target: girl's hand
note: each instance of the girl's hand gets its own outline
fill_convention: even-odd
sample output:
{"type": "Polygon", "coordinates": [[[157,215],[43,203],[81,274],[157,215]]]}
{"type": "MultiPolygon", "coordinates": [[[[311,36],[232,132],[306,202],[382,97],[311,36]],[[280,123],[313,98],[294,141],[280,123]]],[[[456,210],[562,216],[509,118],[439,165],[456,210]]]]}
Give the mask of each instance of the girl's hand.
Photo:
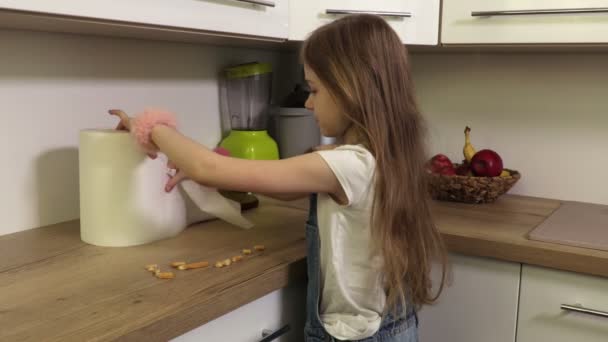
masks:
{"type": "MultiPolygon", "coordinates": [[[[188,178],[185,173],[180,170],[172,161],[168,161],[167,166],[170,169],[175,170],[175,172],[171,174],[171,180],[170,178],[165,187],[165,191],[169,192],[178,184],[182,181],[188,178]]],[[[213,149],[214,152],[224,156],[229,157],[231,153],[226,149],[222,147],[217,147],[213,149]]]]}
{"type": "Polygon", "coordinates": [[[116,127],[115,129],[118,130],[131,131],[132,124],[132,120],[124,111],[117,109],[112,109],[108,111],[110,115],[114,115],[118,117],[120,121],[116,127]]]}
{"type": "MultiPolygon", "coordinates": [[[[173,162],[168,161],[166,166],[170,169],[175,171],[171,176],[165,186],[165,191],[169,192],[178,184],[184,180],[188,178],[183,171],[179,170],[173,162]]],[[[130,132],[133,126],[133,119],[128,116],[123,110],[113,109],[109,110],[109,114],[119,117],[120,121],[116,127],[116,130],[126,131],[130,132]]],[[[157,158],[156,152],[147,152],[148,156],[153,159],[157,158]]]]}
{"type": "Polygon", "coordinates": [[[182,181],[186,179],[187,179],[187,177],[185,173],[176,167],[174,163],[170,161],[168,161],[167,166],[170,169],[175,170],[175,174],[173,172],[171,177],[167,182],[165,186],[165,190],[166,192],[170,192],[174,187],[182,181]]]}
{"type": "MultiPolygon", "coordinates": [[[[119,117],[120,121],[116,127],[116,130],[121,130],[130,132],[133,126],[133,119],[128,116],[124,111],[117,109],[112,109],[108,111],[110,115],[114,115],[118,117],[119,117]]],[[[156,151],[147,151],[146,154],[152,159],[156,159],[157,155],[156,151]]]]}

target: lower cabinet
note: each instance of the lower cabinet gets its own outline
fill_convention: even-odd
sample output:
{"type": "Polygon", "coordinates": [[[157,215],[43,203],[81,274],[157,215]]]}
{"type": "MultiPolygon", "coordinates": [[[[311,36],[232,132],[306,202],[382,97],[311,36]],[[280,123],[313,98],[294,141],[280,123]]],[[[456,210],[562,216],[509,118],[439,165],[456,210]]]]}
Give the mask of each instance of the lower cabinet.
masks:
{"type": "MultiPolygon", "coordinates": [[[[452,285],[446,288],[436,304],[424,306],[419,313],[419,334],[421,342],[514,342],[515,338],[517,319],[517,309],[521,264],[492,259],[450,254],[450,260],[453,274],[452,285]]],[[[437,266],[433,270],[433,284],[437,284],[440,279],[440,273],[437,266]]]]}
{"type": "Polygon", "coordinates": [[[608,317],[602,317],[602,313],[608,314],[608,279],[604,278],[527,265],[523,264],[518,325],[517,342],[547,341],[558,342],[584,341],[589,342],[603,342],[608,341],[608,317]],[[562,309],[562,304],[569,305],[562,309]],[[585,309],[592,309],[591,313],[585,309]]]}
{"type": "Polygon", "coordinates": [[[306,307],[305,303],[306,293],[305,283],[301,286],[284,288],[271,293],[203,325],[172,340],[174,342],[257,342],[262,340],[264,332],[274,332],[289,324],[290,331],[271,341],[276,342],[302,342],[306,307]]]}
{"type": "MultiPolygon", "coordinates": [[[[563,342],[579,341],[592,342],[608,342],[608,278],[595,276],[491,259],[451,254],[453,277],[452,285],[446,288],[436,304],[423,307],[419,313],[419,329],[420,341],[427,342],[535,342],[540,341],[563,342]]],[[[433,281],[435,286],[439,280],[440,275],[436,266],[433,270],[433,281]]]]}
{"type": "MultiPolygon", "coordinates": [[[[423,342],[535,342],[540,341],[563,342],[577,341],[594,342],[608,342],[608,304],[608,278],[598,277],[493,259],[451,254],[452,284],[446,288],[436,304],[424,306],[419,313],[419,339],[423,342]]],[[[306,289],[303,283],[300,287],[290,287],[273,292],[172,340],[176,342],[257,342],[263,340],[263,331],[274,332],[289,324],[290,331],[272,341],[279,342],[302,342],[306,307],[306,289]]],[[[439,267],[434,267],[432,276],[435,289],[440,278],[439,267]]]]}

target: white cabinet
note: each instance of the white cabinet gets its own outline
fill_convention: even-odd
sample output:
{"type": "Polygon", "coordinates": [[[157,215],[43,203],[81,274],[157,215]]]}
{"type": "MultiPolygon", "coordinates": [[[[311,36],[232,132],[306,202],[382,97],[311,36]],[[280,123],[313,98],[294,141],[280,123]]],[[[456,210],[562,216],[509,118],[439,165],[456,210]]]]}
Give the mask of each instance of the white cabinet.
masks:
{"type": "Polygon", "coordinates": [[[522,274],[517,342],[531,342],[542,341],[563,342],[578,341],[593,342],[608,341],[608,318],[562,309],[560,305],[565,304],[574,306],[579,305],[585,308],[608,312],[608,279],[604,278],[532,266],[523,265],[522,274]]]}
{"type": "Polygon", "coordinates": [[[521,0],[499,1],[475,0],[443,0],[441,43],[446,44],[528,44],[551,43],[608,43],[608,0],[521,0]]]}
{"type": "Polygon", "coordinates": [[[305,319],[305,309],[306,289],[303,283],[303,286],[285,288],[273,292],[203,325],[172,340],[172,342],[257,342],[262,340],[263,330],[276,331],[288,324],[291,330],[272,342],[299,342],[303,340],[303,334],[305,319]]]}
{"type": "Polygon", "coordinates": [[[404,44],[429,45],[437,45],[438,37],[440,0],[382,0],[378,1],[356,0],[292,0],[289,6],[289,40],[304,40],[310,32],[320,26],[330,22],[343,15],[353,12],[363,12],[376,13],[382,15],[398,34],[404,44]]]}
{"type": "MultiPolygon", "coordinates": [[[[419,313],[419,331],[420,341],[431,342],[485,342],[489,341],[498,342],[514,342],[515,338],[520,272],[521,264],[490,259],[458,255],[451,255],[453,278],[452,287],[445,288],[437,303],[431,306],[424,306],[419,313]]],[[[433,282],[434,288],[441,277],[436,266],[433,270],[433,282]]]]}
{"type": "Polygon", "coordinates": [[[277,38],[287,38],[288,30],[288,0],[129,0],[117,1],[110,4],[106,1],[98,0],[79,1],[75,0],[57,0],[51,1],[29,0],[0,0],[0,10],[14,10],[31,12],[46,15],[95,20],[105,22],[114,22],[176,29],[197,30],[231,34],[277,38]]]}

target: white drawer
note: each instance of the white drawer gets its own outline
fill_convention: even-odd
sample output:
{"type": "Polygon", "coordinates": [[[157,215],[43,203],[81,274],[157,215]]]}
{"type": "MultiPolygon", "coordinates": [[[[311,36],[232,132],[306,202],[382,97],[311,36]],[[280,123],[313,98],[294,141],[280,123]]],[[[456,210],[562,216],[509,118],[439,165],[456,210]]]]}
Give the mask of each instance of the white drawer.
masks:
{"type": "Polygon", "coordinates": [[[263,0],[263,2],[273,3],[274,7],[253,4],[240,0],[125,0],[113,2],[110,6],[106,0],[90,0],[86,1],[68,0],[41,1],[37,0],[0,0],[0,9],[20,10],[52,15],[85,17],[104,21],[109,20],[121,21],[147,25],[157,25],[188,29],[278,38],[287,38],[288,28],[288,0],[263,0]]]}
{"type": "Polygon", "coordinates": [[[443,0],[441,43],[446,44],[523,44],[546,43],[603,43],[608,42],[608,12],[600,13],[579,13],[572,9],[608,8],[608,0],[522,0],[500,1],[472,0],[443,0]],[[529,11],[531,10],[563,10],[568,13],[561,14],[533,13],[513,13],[512,11],[529,11]],[[472,16],[472,12],[483,12],[485,11],[511,11],[506,15],[472,16]]]}
{"type": "Polygon", "coordinates": [[[305,307],[306,289],[303,285],[302,287],[291,287],[278,290],[258,299],[182,335],[172,340],[172,342],[259,342],[262,338],[262,332],[266,330],[275,331],[289,323],[290,331],[272,342],[301,342],[303,338],[306,305],[305,307]]]}
{"type": "Polygon", "coordinates": [[[404,44],[431,45],[436,45],[438,41],[439,18],[440,0],[415,0],[411,1],[397,0],[383,0],[377,1],[355,0],[296,0],[289,3],[289,40],[303,40],[316,28],[332,21],[351,11],[358,11],[374,13],[391,12],[395,15],[412,15],[407,17],[389,16],[383,16],[400,37],[404,44]],[[345,13],[332,13],[332,10],[345,13]]]}
{"type": "MultiPolygon", "coordinates": [[[[492,259],[468,256],[451,253],[450,257],[452,266],[453,278],[453,285],[445,288],[436,304],[424,306],[419,313],[420,322],[419,329],[420,342],[513,342],[515,338],[517,311],[517,303],[520,275],[520,264],[492,259]]],[[[432,271],[433,291],[436,291],[441,275],[436,264],[432,271]]]]}
{"type": "Polygon", "coordinates": [[[592,342],[603,342],[608,341],[608,318],[567,311],[560,308],[560,304],[579,304],[587,308],[608,312],[608,278],[597,277],[555,270],[533,266],[524,265],[522,271],[518,325],[517,342],[535,342],[540,341],[563,342],[579,341],[592,342]]]}

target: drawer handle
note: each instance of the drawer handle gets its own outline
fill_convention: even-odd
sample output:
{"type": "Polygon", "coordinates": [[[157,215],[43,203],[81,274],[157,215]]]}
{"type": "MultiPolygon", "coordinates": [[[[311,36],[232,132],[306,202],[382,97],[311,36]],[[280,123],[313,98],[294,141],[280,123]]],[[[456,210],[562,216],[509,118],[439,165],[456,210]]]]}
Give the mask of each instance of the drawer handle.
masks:
{"type": "Polygon", "coordinates": [[[262,335],[263,339],[258,342],[271,342],[290,331],[290,325],[286,325],[274,332],[273,332],[269,330],[263,330],[262,335]]]}
{"type": "Polygon", "coordinates": [[[275,3],[273,1],[257,0],[236,0],[236,1],[253,4],[258,5],[260,5],[270,7],[275,7],[275,3]]]}
{"type": "Polygon", "coordinates": [[[576,312],[588,314],[608,318],[608,312],[586,308],[583,306],[579,304],[572,305],[566,304],[561,304],[560,308],[563,310],[576,312]]]}
{"type": "Polygon", "coordinates": [[[340,15],[343,14],[371,14],[381,16],[389,17],[408,18],[412,17],[412,13],[408,12],[401,12],[379,11],[372,11],[350,10],[330,9],[326,9],[326,14],[340,15]]]}
{"type": "Polygon", "coordinates": [[[502,16],[532,15],[559,14],[570,14],[593,13],[608,13],[608,8],[572,8],[570,9],[548,9],[526,10],[516,10],[494,11],[472,11],[470,16],[477,17],[502,16]]]}

